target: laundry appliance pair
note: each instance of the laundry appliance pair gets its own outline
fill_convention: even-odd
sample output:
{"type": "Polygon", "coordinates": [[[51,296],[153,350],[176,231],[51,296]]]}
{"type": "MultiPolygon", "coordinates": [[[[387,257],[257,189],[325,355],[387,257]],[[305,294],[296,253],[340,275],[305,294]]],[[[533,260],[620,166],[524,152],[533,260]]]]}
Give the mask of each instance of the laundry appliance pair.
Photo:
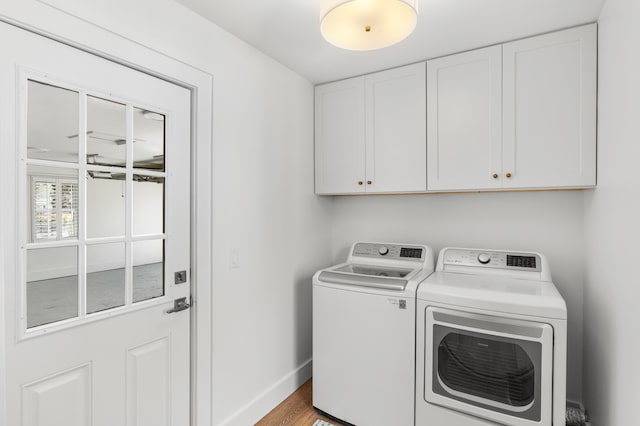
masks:
{"type": "Polygon", "coordinates": [[[313,406],[342,421],[361,426],[425,426],[560,425],[564,423],[566,384],[566,304],[552,282],[547,259],[539,253],[453,248],[442,249],[435,265],[431,248],[425,245],[355,242],[345,263],[318,271],[313,278],[313,406]]]}

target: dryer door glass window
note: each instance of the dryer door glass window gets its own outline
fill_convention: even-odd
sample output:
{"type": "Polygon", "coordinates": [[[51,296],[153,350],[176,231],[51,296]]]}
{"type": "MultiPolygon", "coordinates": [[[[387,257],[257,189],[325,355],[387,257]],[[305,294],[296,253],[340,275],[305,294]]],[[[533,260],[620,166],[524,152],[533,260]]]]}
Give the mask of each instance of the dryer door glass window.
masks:
{"type": "Polygon", "coordinates": [[[444,384],[454,390],[492,400],[517,407],[522,407],[529,404],[534,400],[535,390],[535,369],[532,361],[522,347],[515,343],[495,341],[485,338],[472,336],[456,333],[448,333],[438,346],[438,374],[444,384]]]}
{"type": "Polygon", "coordinates": [[[508,338],[438,325],[434,325],[433,366],[433,391],[443,396],[511,415],[536,421],[540,420],[540,393],[542,344],[538,342],[508,338]]]}

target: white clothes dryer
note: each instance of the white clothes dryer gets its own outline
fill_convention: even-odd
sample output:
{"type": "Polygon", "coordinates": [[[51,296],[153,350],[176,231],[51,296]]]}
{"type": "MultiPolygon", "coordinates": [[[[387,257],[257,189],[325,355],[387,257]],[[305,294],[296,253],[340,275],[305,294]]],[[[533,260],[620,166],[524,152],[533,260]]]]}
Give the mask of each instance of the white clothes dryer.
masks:
{"type": "Polygon", "coordinates": [[[434,271],[433,251],[426,245],[356,242],[352,247],[346,262],[317,272],[313,278],[313,404],[318,409],[345,422],[362,426],[414,426],[415,356],[415,297],[418,284],[434,271]]]}
{"type": "Polygon", "coordinates": [[[546,258],[542,254],[491,250],[445,248],[440,252],[435,272],[422,283],[417,291],[416,360],[416,426],[481,426],[498,425],[521,426],[559,426],[565,424],[567,315],[565,302],[552,282],[546,258]]]}

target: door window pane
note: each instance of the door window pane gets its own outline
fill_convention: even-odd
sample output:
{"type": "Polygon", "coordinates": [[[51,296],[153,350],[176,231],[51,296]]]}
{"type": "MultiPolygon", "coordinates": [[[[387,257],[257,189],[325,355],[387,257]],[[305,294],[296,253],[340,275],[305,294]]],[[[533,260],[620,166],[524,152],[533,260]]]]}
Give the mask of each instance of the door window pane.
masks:
{"type": "Polygon", "coordinates": [[[79,94],[74,91],[35,81],[28,79],[27,120],[27,157],[31,159],[39,159],[74,163],[78,163],[79,105],[79,94]]]}
{"type": "Polygon", "coordinates": [[[164,154],[165,132],[165,116],[159,113],[138,108],[134,108],[134,134],[133,157],[133,167],[160,171],[164,171],[164,154]]]}
{"type": "Polygon", "coordinates": [[[125,302],[125,243],[113,243],[111,244],[100,244],[87,246],[87,313],[93,313],[116,307],[124,306],[125,302]]]}
{"type": "Polygon", "coordinates": [[[164,295],[164,240],[157,240],[139,241],[133,243],[133,302],[137,302],[146,300],[164,295]]]}
{"type": "Polygon", "coordinates": [[[28,169],[30,189],[28,201],[30,242],[37,242],[74,239],[78,239],[79,221],[79,189],[76,169],[68,169],[29,165],[28,169]]]}
{"type": "Polygon", "coordinates": [[[27,286],[26,290],[27,312],[27,328],[28,328],[76,317],[78,316],[78,250],[76,246],[39,249],[27,249],[27,286]]]}
{"type": "Polygon", "coordinates": [[[87,96],[87,163],[101,165],[122,167],[126,167],[126,106],[122,104],[95,97],[87,96]]]}
{"type": "Polygon", "coordinates": [[[134,175],[133,180],[133,235],[156,234],[164,233],[164,178],[138,175],[134,175]]]}
{"type": "Polygon", "coordinates": [[[87,171],[87,186],[86,184],[87,196],[87,237],[91,238],[125,236],[125,230],[125,174],[97,171],[87,171]]]}

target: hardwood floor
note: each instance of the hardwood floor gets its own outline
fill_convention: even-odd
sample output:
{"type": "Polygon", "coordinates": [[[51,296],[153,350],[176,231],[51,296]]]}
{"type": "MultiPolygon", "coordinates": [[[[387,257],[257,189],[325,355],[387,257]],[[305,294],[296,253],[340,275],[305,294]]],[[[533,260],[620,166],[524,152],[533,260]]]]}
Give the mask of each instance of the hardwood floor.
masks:
{"type": "Polygon", "coordinates": [[[287,426],[291,425],[302,426],[312,426],[317,419],[326,421],[336,426],[341,426],[346,425],[335,420],[322,415],[312,407],[312,379],[306,382],[285,400],[257,423],[256,426],[287,426]]]}

